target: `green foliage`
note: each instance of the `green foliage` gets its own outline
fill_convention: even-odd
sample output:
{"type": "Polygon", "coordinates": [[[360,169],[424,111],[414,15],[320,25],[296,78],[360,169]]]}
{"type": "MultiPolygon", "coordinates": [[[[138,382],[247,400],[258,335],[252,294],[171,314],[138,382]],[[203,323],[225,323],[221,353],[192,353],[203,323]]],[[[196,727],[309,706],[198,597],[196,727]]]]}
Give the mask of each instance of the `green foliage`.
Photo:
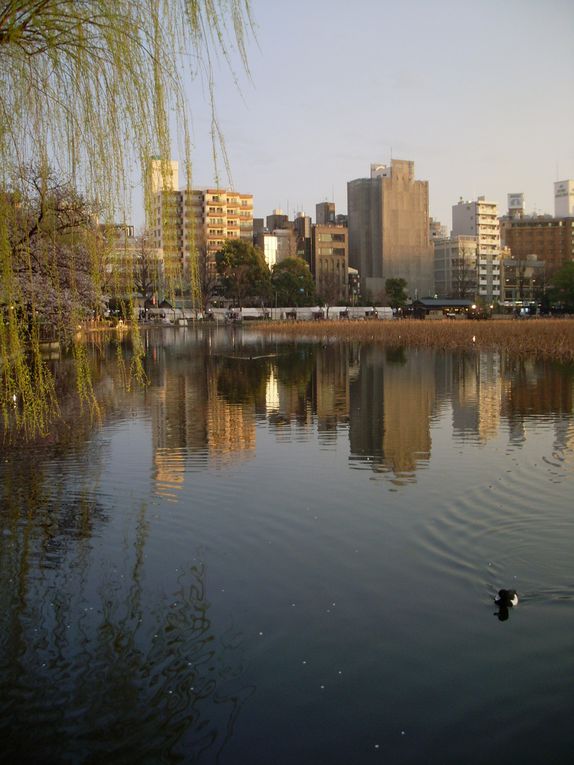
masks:
{"type": "MultiPolygon", "coordinates": [[[[52,378],[38,351],[40,319],[61,334],[71,336],[80,320],[96,306],[108,272],[102,265],[104,242],[84,236],[94,225],[61,227],[62,221],[81,197],[97,200],[101,220],[126,220],[134,166],[139,166],[146,194],[146,211],[150,211],[148,176],[151,156],[160,156],[167,176],[174,127],[183,148],[187,182],[190,186],[191,170],[188,109],[183,84],[184,75],[205,77],[208,86],[216,177],[218,155],[227,163],[215,113],[212,60],[219,51],[230,65],[234,49],[246,68],[246,36],[251,27],[249,0],[18,0],[7,0],[0,4],[0,277],[3,311],[0,327],[0,410],[5,414],[16,397],[25,427],[44,428],[53,394],[52,378]],[[37,164],[37,199],[54,199],[49,166],[57,168],[57,178],[71,178],[65,197],[73,207],[37,207],[36,226],[28,224],[30,163],[37,164]],[[19,241],[17,231],[25,232],[19,241]]],[[[81,395],[90,385],[78,361],[78,389],[81,395]]],[[[121,284],[121,293],[131,295],[137,275],[131,274],[132,285],[121,284]]],[[[137,289],[149,292],[148,273],[137,289]]],[[[131,298],[126,311],[133,323],[134,312],[131,298]]],[[[197,270],[194,261],[189,270],[192,279],[197,270]]],[[[176,290],[173,283],[166,286],[170,294],[176,290]]]]}
{"type": "Polygon", "coordinates": [[[225,242],[221,250],[216,253],[216,268],[222,283],[225,296],[235,301],[237,305],[241,306],[247,301],[260,303],[268,299],[270,287],[270,273],[262,252],[251,243],[238,239],[232,239],[225,242]]]}
{"type": "Polygon", "coordinates": [[[391,308],[401,308],[405,305],[407,298],[406,290],[407,283],[405,279],[401,278],[390,278],[385,280],[385,291],[391,308]]]}
{"type": "MultiPolygon", "coordinates": [[[[0,6],[0,166],[13,166],[16,152],[20,161],[45,160],[56,153],[59,171],[70,174],[77,170],[87,185],[86,191],[104,201],[119,202],[127,183],[129,162],[137,157],[144,175],[150,157],[158,152],[165,161],[171,156],[170,119],[176,117],[178,130],[187,139],[188,123],[182,80],[188,62],[190,76],[206,73],[211,92],[212,83],[211,56],[219,49],[229,61],[234,46],[246,65],[246,31],[251,26],[249,0],[85,0],[9,0],[0,6]]],[[[219,136],[214,122],[214,139],[219,136]]],[[[210,96],[214,116],[213,92],[210,96]]]]}
{"type": "Polygon", "coordinates": [[[574,312],[574,262],[568,262],[561,267],[554,275],[552,280],[553,284],[553,288],[551,291],[551,297],[554,302],[560,302],[569,312],[574,312]]]}
{"type": "Polygon", "coordinates": [[[314,281],[307,263],[299,257],[288,257],[273,267],[271,282],[272,288],[276,296],[277,305],[286,306],[307,306],[314,305],[317,300],[314,281]]]}

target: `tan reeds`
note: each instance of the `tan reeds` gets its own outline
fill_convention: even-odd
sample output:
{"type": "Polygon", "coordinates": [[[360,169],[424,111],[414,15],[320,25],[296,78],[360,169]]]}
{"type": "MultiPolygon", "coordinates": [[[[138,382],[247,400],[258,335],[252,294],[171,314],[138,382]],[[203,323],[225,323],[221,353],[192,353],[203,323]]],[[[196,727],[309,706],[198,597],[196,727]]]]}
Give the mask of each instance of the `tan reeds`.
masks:
{"type": "Polygon", "coordinates": [[[301,338],[307,337],[376,342],[390,346],[404,346],[461,349],[499,350],[522,355],[531,355],[574,362],[574,319],[539,319],[522,320],[507,319],[478,321],[466,320],[414,320],[320,321],[287,323],[268,322],[254,327],[257,331],[301,338]]]}

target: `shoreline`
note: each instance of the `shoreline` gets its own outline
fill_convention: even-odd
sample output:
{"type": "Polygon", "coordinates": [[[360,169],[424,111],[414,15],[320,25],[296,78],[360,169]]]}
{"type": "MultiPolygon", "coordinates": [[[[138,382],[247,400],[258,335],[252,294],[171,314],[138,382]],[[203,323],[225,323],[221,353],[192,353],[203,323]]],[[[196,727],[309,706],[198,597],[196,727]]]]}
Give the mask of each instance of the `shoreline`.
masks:
{"type": "Polygon", "coordinates": [[[422,348],[436,348],[452,350],[500,350],[516,355],[532,355],[543,358],[574,363],[574,318],[554,318],[532,319],[469,320],[432,320],[402,319],[390,321],[333,320],[286,323],[267,322],[249,326],[252,331],[296,338],[327,338],[373,342],[391,347],[408,346],[422,348]]]}
{"type": "MultiPolygon", "coordinates": [[[[574,362],[574,317],[562,318],[548,318],[469,320],[400,319],[396,320],[338,320],[278,322],[262,321],[244,323],[229,326],[267,335],[279,335],[296,339],[328,339],[348,341],[373,342],[390,347],[434,348],[448,350],[493,350],[504,351],[514,355],[528,355],[565,362],[574,362]]],[[[77,334],[86,338],[100,334],[124,334],[133,328],[127,323],[119,326],[102,325],[82,328],[77,334]]],[[[138,324],[138,330],[166,330],[180,329],[174,325],[160,324],[138,324]]],[[[198,322],[195,326],[209,329],[211,323],[198,322]]]]}

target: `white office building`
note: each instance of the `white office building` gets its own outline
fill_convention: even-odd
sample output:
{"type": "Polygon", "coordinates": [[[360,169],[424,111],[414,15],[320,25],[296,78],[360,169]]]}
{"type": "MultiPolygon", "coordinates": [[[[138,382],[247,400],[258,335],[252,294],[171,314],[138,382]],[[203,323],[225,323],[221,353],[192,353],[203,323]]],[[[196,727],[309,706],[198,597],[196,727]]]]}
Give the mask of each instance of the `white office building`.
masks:
{"type": "Polygon", "coordinates": [[[476,201],[465,201],[461,199],[452,209],[453,221],[452,236],[462,235],[476,237],[477,245],[477,296],[487,301],[499,301],[501,293],[500,270],[500,226],[498,218],[498,211],[496,203],[487,201],[484,196],[479,196],[476,201]]]}

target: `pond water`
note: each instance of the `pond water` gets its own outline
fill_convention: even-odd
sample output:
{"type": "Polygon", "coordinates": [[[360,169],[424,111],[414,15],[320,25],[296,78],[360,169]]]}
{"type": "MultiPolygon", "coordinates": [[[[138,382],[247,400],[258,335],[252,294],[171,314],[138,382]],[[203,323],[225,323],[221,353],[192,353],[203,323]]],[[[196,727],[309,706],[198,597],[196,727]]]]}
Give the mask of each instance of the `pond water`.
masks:
{"type": "Polygon", "coordinates": [[[151,331],[145,337],[148,387],[127,390],[122,383],[130,345],[91,347],[90,360],[100,411],[97,419],[74,401],[70,361],[55,362],[62,396],[60,421],[47,439],[2,448],[0,466],[0,761],[17,763],[214,763],[250,765],[400,763],[569,762],[574,744],[574,502],[574,369],[547,362],[511,359],[496,353],[458,353],[265,339],[247,331],[224,328],[211,332],[189,329],[151,331]],[[519,606],[500,613],[492,601],[499,587],[516,588],[519,606]]]}

